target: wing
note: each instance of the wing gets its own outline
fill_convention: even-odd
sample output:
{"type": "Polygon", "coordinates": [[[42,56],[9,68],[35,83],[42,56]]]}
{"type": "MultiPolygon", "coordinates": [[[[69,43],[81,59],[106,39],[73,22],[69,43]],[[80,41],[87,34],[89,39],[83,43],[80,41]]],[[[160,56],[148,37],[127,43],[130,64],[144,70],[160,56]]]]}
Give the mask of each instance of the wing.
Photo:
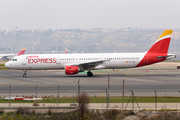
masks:
{"type": "Polygon", "coordinates": [[[95,60],[97,61],[92,61],[77,63],[67,64],[64,66],[78,66],[84,70],[91,69],[91,70],[94,69],[101,69],[106,67],[102,65],[103,63],[108,61],[110,60],[95,60]]]}
{"type": "Polygon", "coordinates": [[[11,58],[15,56],[15,54],[0,54],[0,59],[4,59],[5,60],[11,58]]]}

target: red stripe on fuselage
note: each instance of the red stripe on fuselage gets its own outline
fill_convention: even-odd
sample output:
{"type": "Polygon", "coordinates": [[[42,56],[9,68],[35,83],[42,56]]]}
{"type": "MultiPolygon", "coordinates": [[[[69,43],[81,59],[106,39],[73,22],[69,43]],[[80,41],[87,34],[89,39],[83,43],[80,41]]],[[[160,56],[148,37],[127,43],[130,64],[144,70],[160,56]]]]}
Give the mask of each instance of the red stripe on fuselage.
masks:
{"type": "Polygon", "coordinates": [[[159,59],[156,57],[161,56],[167,56],[167,52],[168,52],[169,45],[171,38],[166,38],[164,39],[159,41],[154,44],[145,55],[144,57],[136,67],[145,66],[143,65],[148,65],[159,62],[164,61],[166,58],[159,59]]]}

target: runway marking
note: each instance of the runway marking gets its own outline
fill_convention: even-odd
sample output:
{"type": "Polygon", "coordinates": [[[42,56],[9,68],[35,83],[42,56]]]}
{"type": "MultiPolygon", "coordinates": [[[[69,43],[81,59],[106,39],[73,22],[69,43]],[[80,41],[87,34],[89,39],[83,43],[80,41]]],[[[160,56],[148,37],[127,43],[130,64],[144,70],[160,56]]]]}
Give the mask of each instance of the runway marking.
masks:
{"type": "Polygon", "coordinates": [[[109,74],[107,73],[98,73],[97,71],[97,74],[109,74]]]}
{"type": "MultiPolygon", "coordinates": [[[[0,77],[2,79],[13,81],[17,81],[13,83],[9,83],[7,84],[11,84],[24,83],[30,83],[32,82],[21,81],[13,79],[6,78],[0,77]]],[[[0,85],[4,85],[2,84],[0,84],[0,85]]],[[[34,82],[34,84],[35,84],[35,83],[34,82]]]]}
{"type": "Polygon", "coordinates": [[[18,81],[20,80],[16,80],[7,78],[0,77],[0,78],[13,81],[18,81]]]}
{"type": "Polygon", "coordinates": [[[144,74],[124,74],[127,75],[146,75],[144,74]]]}
{"type": "Polygon", "coordinates": [[[103,93],[97,93],[100,95],[105,96],[103,93]]]}

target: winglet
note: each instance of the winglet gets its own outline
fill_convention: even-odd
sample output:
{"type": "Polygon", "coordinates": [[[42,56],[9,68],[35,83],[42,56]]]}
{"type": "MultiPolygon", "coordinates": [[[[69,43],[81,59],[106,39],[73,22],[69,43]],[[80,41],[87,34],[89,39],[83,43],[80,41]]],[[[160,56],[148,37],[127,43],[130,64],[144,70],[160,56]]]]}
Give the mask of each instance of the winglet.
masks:
{"type": "Polygon", "coordinates": [[[17,55],[17,56],[22,55],[25,53],[26,47],[24,47],[17,55]]]}

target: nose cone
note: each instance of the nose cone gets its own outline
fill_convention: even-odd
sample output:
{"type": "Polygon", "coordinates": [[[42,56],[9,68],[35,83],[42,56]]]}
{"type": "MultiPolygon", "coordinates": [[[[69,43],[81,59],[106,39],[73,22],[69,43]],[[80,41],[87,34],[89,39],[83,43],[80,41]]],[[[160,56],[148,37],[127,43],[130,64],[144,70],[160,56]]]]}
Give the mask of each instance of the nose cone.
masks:
{"type": "Polygon", "coordinates": [[[5,67],[10,68],[10,64],[11,63],[7,62],[5,63],[5,67]]]}

